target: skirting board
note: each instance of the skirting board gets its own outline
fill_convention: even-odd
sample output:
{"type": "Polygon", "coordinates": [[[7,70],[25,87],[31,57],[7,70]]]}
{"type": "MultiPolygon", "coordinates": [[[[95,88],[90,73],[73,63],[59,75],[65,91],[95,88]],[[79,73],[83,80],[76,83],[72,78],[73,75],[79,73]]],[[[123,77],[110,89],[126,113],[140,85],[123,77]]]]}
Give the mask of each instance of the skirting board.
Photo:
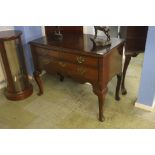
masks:
{"type": "Polygon", "coordinates": [[[153,111],[154,107],[154,103],[152,107],[146,105],[136,102],[135,105],[135,107],[149,111],[153,111]]]}

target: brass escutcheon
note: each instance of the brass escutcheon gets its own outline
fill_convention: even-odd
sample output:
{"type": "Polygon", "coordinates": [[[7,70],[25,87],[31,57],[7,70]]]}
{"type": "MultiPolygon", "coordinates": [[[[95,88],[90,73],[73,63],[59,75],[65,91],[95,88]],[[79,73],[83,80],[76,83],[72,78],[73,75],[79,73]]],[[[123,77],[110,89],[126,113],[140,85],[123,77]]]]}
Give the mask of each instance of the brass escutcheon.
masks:
{"type": "Polygon", "coordinates": [[[80,64],[84,62],[86,60],[81,56],[77,56],[77,62],[80,64]]]}
{"type": "Polygon", "coordinates": [[[78,66],[77,71],[80,75],[84,75],[86,71],[86,69],[82,67],[79,67],[78,66]]]}
{"type": "Polygon", "coordinates": [[[66,67],[66,63],[65,63],[61,61],[59,61],[59,65],[62,67],[66,67]]]}

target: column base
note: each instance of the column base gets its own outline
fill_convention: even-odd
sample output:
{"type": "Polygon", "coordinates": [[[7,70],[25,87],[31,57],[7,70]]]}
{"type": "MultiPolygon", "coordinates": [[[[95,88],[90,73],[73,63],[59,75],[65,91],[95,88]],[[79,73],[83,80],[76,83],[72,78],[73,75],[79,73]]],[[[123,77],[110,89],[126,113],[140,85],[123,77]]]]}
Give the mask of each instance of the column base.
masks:
{"type": "Polygon", "coordinates": [[[24,90],[20,92],[13,92],[15,93],[7,91],[7,88],[5,91],[5,95],[8,100],[17,101],[22,100],[32,95],[33,91],[33,88],[31,84],[30,83],[29,87],[24,90]]]}

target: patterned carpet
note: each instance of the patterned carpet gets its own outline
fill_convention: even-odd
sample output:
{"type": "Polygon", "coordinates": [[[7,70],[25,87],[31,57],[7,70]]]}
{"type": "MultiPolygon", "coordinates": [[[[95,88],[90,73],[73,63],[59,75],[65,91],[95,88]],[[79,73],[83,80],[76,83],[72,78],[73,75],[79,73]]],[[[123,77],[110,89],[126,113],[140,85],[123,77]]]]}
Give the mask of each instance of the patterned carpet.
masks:
{"type": "Polygon", "coordinates": [[[93,94],[91,85],[87,84],[79,84],[75,82],[68,78],[65,78],[64,82],[60,82],[57,76],[53,76],[45,74],[43,77],[45,93],[42,96],[38,97],[37,94],[38,89],[35,82],[32,82],[34,87],[34,91],[33,95],[25,100],[16,102],[10,101],[6,99],[2,92],[0,95],[0,128],[41,128],[45,129],[48,128],[155,128],[155,112],[150,112],[139,109],[134,107],[134,105],[138,91],[141,72],[141,68],[143,60],[143,54],[141,54],[136,58],[132,59],[131,63],[127,72],[126,85],[128,92],[127,96],[121,96],[121,101],[115,101],[114,97],[114,93],[116,82],[116,78],[111,79],[113,80],[108,84],[109,89],[105,101],[104,111],[105,119],[102,123],[98,121],[98,103],[97,96],[93,94]]]}

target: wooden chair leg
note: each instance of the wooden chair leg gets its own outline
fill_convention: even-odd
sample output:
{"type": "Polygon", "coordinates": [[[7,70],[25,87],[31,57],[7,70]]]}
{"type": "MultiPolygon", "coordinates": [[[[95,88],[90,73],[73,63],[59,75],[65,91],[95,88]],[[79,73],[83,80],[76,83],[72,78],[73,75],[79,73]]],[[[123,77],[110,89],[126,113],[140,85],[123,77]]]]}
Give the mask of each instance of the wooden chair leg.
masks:
{"type": "Polygon", "coordinates": [[[119,93],[121,84],[122,74],[123,73],[121,73],[117,75],[117,83],[115,95],[115,98],[118,102],[120,100],[119,93]]]}
{"type": "Polygon", "coordinates": [[[59,78],[60,76],[60,81],[63,82],[64,80],[64,76],[59,73],[58,74],[59,78]]]}
{"type": "Polygon", "coordinates": [[[103,122],[105,119],[103,113],[103,109],[105,97],[108,89],[106,88],[108,87],[103,88],[99,88],[99,86],[93,86],[93,91],[98,97],[99,111],[99,121],[103,122]]]}
{"type": "Polygon", "coordinates": [[[41,79],[39,75],[40,75],[40,72],[35,71],[33,74],[34,75],[34,79],[35,79],[37,84],[39,88],[38,96],[42,95],[43,93],[43,84],[41,79]]]}
{"type": "Polygon", "coordinates": [[[127,94],[127,91],[125,87],[125,78],[127,69],[131,59],[131,56],[125,56],[125,61],[123,71],[123,75],[122,79],[121,90],[123,95],[127,94]]]}

